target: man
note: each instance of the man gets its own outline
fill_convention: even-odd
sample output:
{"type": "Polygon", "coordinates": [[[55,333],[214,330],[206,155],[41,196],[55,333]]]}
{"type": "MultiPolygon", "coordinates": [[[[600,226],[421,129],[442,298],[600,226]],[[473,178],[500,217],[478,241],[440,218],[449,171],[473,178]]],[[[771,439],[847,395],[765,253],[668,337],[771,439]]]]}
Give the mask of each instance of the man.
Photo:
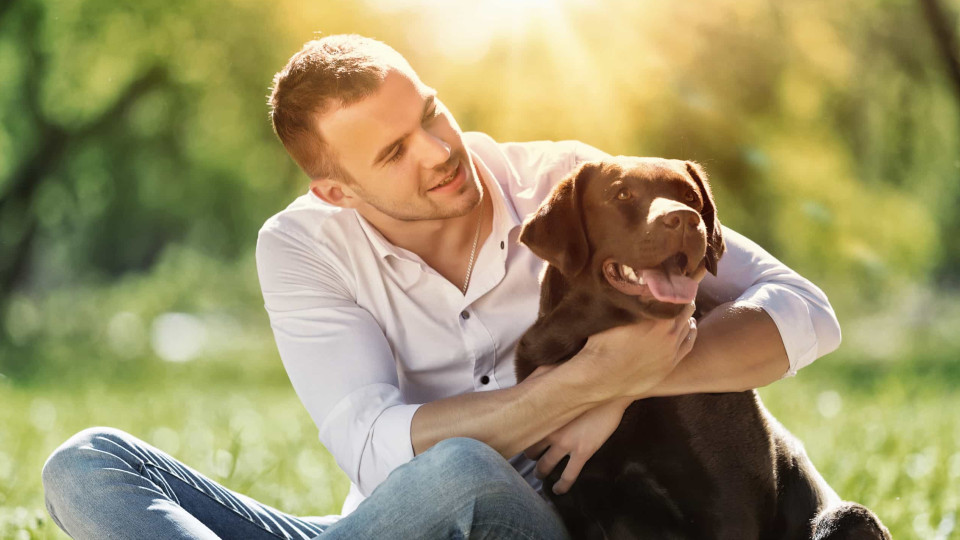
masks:
{"type": "Polygon", "coordinates": [[[566,456],[571,457],[555,490],[567,491],[585,462],[615,429],[627,405],[635,399],[659,395],[740,390],[765,385],[837,348],[840,328],[821,291],[742,236],[725,229],[728,250],[717,277],[704,278],[697,301],[714,309],[696,326],[689,309],[676,319],[644,322],[599,333],[571,360],[515,385],[513,347],[537,314],[539,260],[516,241],[523,218],[533,212],[554,184],[583,161],[605,156],[597,150],[577,142],[499,144],[483,134],[463,134],[445,106],[399,54],[382,43],[357,36],[332,36],[307,44],[276,77],[270,102],[275,130],[288,151],[310,178],[310,190],[265,224],[258,240],[257,259],[262,290],[281,357],[294,387],[319,428],[319,436],[353,483],[341,518],[295,518],[232,493],[128,434],[101,428],[81,432],[56,451],[43,470],[48,507],[57,524],[76,537],[310,537],[435,537],[468,536],[556,538],[566,535],[558,517],[536,492],[541,478],[566,456]]]}

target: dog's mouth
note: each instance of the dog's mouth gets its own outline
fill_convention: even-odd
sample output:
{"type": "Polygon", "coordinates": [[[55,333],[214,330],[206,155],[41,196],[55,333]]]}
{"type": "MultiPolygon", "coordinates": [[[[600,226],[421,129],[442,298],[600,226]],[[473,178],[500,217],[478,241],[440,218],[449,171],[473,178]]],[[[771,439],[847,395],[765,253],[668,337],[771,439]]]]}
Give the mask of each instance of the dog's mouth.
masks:
{"type": "Polygon", "coordinates": [[[689,261],[685,253],[679,252],[668,257],[658,265],[647,268],[637,269],[611,259],[604,261],[602,268],[603,274],[610,285],[623,294],[654,299],[661,302],[679,304],[688,304],[695,300],[699,282],[705,271],[705,265],[703,261],[692,270],[688,269],[689,261]]]}

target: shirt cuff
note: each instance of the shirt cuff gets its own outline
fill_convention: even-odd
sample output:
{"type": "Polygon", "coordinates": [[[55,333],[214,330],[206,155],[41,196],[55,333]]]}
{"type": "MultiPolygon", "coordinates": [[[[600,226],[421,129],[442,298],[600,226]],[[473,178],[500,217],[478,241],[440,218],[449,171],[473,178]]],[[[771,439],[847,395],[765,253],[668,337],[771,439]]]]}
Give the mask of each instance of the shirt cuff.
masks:
{"type": "Polygon", "coordinates": [[[359,487],[364,496],[369,496],[375,488],[385,480],[393,470],[413,459],[414,455],[411,433],[412,418],[421,405],[417,404],[404,404],[392,406],[383,410],[370,431],[361,457],[358,478],[359,487]]]}
{"type": "Polygon", "coordinates": [[[795,376],[798,370],[814,361],[817,357],[818,346],[816,334],[807,304],[801,296],[788,288],[774,284],[762,283],[749,288],[738,298],[737,302],[751,304],[764,310],[776,324],[788,357],[789,369],[782,377],[795,376]]]}

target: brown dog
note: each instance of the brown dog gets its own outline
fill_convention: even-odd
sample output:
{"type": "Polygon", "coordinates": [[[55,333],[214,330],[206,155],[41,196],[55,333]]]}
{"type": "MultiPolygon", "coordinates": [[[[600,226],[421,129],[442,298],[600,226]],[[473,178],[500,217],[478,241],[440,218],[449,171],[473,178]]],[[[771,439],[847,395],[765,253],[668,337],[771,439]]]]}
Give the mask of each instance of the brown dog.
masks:
{"type": "MultiPolygon", "coordinates": [[[[857,503],[841,503],[807,458],[800,443],[767,412],[755,391],[642,399],[631,404],[616,431],[585,466],[569,493],[560,496],[551,493],[565,462],[545,479],[545,487],[574,538],[793,539],[887,539],[890,535],[873,513],[857,503]]],[[[558,184],[536,214],[525,223],[519,239],[548,263],[543,276],[539,317],[519,342],[516,360],[518,382],[540,365],[562,362],[576,354],[593,333],[646,318],[675,317],[693,300],[704,271],[715,273],[725,247],[706,175],[695,162],[620,157],[586,164],[558,184]]]]}

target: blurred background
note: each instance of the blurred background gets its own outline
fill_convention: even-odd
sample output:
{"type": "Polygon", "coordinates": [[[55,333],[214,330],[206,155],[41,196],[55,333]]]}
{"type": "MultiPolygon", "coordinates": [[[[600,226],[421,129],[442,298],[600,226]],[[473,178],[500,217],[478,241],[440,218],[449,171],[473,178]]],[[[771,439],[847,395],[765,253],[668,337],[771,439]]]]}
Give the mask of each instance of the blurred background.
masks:
{"type": "Polygon", "coordinates": [[[322,1],[184,0],[4,0],[0,13],[0,538],[63,538],[44,511],[39,471],[47,455],[72,433],[92,425],[117,426],[153,443],[228,486],[292,513],[336,514],[348,484],[322,446],[282,370],[260,296],[252,254],[260,224],[305,190],[307,182],[270,131],[265,100],[272,75],[315,33],[354,32],[381,39],[400,50],[447,104],[464,129],[485,131],[498,140],[579,139],[615,154],[654,155],[700,161],[711,176],[721,219],[821,286],[832,300],[845,334],[841,350],[761,392],[770,410],[805,443],[816,465],[842,496],[873,507],[897,538],[960,538],[960,394],[960,44],[959,0],[712,0],[708,2],[547,0],[444,1],[440,0],[322,1]]]}

